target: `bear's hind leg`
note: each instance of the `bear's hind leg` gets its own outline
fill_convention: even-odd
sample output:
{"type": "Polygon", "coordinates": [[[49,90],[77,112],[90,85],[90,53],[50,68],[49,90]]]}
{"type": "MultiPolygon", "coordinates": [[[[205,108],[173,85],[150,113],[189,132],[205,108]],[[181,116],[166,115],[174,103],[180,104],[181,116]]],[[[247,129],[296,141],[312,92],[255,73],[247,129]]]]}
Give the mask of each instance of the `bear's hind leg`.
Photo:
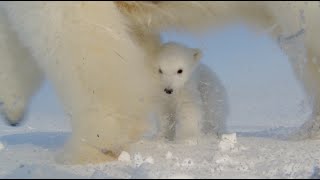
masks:
{"type": "Polygon", "coordinates": [[[32,56],[20,43],[17,38],[15,33],[11,30],[6,18],[4,15],[0,14],[0,82],[0,94],[1,112],[6,120],[10,125],[14,126],[20,123],[23,119],[28,105],[31,98],[34,93],[39,87],[42,81],[42,74],[36,65],[32,60],[32,56]]]}

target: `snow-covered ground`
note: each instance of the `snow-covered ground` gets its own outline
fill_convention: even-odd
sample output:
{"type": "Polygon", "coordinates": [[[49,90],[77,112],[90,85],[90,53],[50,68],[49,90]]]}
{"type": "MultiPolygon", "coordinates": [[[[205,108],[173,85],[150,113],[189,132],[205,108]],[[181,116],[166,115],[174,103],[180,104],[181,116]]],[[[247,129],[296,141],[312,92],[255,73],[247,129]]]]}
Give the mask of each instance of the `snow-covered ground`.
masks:
{"type": "Polygon", "coordinates": [[[268,133],[245,133],[231,134],[221,140],[204,140],[197,145],[191,145],[157,142],[147,140],[143,140],[133,145],[132,150],[121,154],[118,161],[92,165],[62,165],[58,164],[54,161],[54,157],[68,135],[69,131],[60,130],[30,129],[21,129],[22,130],[6,131],[0,138],[0,178],[320,178],[319,163],[320,154],[319,150],[320,146],[320,140],[311,140],[294,142],[292,141],[283,141],[275,139],[270,135],[285,131],[285,129],[277,129],[268,133]]]}
{"type": "MultiPolygon", "coordinates": [[[[320,178],[320,140],[290,141],[281,140],[282,137],[306,120],[310,112],[303,93],[295,80],[285,56],[281,53],[280,49],[265,37],[253,37],[247,30],[239,29],[217,33],[214,37],[207,38],[208,42],[204,42],[210,49],[206,49],[204,62],[209,64],[221,77],[228,91],[230,98],[231,112],[228,122],[229,133],[238,132],[224,136],[222,140],[204,139],[197,145],[191,145],[157,142],[145,139],[133,144],[131,152],[123,152],[117,161],[94,165],[62,165],[55,162],[54,157],[63,145],[70,132],[70,126],[68,118],[63,112],[50,84],[46,83],[41,90],[35,97],[26,116],[26,120],[21,126],[15,127],[8,126],[0,118],[0,178],[320,178]],[[223,54],[222,49],[227,49],[223,54]]],[[[168,35],[167,39],[175,39],[187,43],[191,46],[204,48],[201,43],[188,39],[178,39],[173,35],[168,35]]]]}

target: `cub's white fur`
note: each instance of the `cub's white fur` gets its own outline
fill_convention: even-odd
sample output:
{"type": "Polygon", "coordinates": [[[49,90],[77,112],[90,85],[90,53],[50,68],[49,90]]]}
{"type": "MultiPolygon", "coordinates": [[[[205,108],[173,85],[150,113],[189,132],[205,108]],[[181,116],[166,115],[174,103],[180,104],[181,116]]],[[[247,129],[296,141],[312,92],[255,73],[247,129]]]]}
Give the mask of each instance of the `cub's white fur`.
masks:
{"type": "Polygon", "coordinates": [[[163,45],[155,57],[154,67],[158,74],[160,81],[160,85],[158,91],[160,98],[161,96],[159,111],[160,132],[159,137],[164,137],[171,140],[175,135],[177,141],[184,140],[195,140],[201,136],[201,135],[208,134],[212,135],[220,133],[225,129],[225,124],[228,111],[227,96],[225,89],[215,73],[207,66],[199,62],[202,56],[201,50],[187,47],[177,43],[170,42],[163,45]]]}

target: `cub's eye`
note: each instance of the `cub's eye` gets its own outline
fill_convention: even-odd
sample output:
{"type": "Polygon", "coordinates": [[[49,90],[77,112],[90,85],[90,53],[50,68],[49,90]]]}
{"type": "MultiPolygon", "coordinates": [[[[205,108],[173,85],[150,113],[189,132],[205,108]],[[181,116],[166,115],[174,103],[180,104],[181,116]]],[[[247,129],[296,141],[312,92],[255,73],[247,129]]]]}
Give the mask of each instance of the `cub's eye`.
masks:
{"type": "Polygon", "coordinates": [[[159,73],[162,74],[163,73],[161,69],[159,67],[159,73]]]}
{"type": "Polygon", "coordinates": [[[180,69],[176,72],[179,74],[180,74],[184,71],[181,69],[180,69]]]}

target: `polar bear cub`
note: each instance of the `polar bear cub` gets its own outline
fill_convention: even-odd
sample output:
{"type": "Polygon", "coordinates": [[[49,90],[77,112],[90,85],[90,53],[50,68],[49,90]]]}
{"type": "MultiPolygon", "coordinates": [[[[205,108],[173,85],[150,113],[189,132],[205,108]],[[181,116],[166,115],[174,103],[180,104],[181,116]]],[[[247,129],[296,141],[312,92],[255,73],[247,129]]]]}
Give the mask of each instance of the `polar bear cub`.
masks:
{"type": "Polygon", "coordinates": [[[196,140],[203,135],[217,135],[221,133],[225,130],[225,124],[228,112],[227,94],[224,87],[215,73],[207,66],[199,62],[202,57],[202,52],[200,49],[190,48],[174,42],[169,42],[162,45],[156,56],[154,65],[160,85],[159,92],[161,98],[159,110],[159,129],[158,138],[163,139],[173,140],[174,138],[178,141],[197,142],[196,140]]]}

